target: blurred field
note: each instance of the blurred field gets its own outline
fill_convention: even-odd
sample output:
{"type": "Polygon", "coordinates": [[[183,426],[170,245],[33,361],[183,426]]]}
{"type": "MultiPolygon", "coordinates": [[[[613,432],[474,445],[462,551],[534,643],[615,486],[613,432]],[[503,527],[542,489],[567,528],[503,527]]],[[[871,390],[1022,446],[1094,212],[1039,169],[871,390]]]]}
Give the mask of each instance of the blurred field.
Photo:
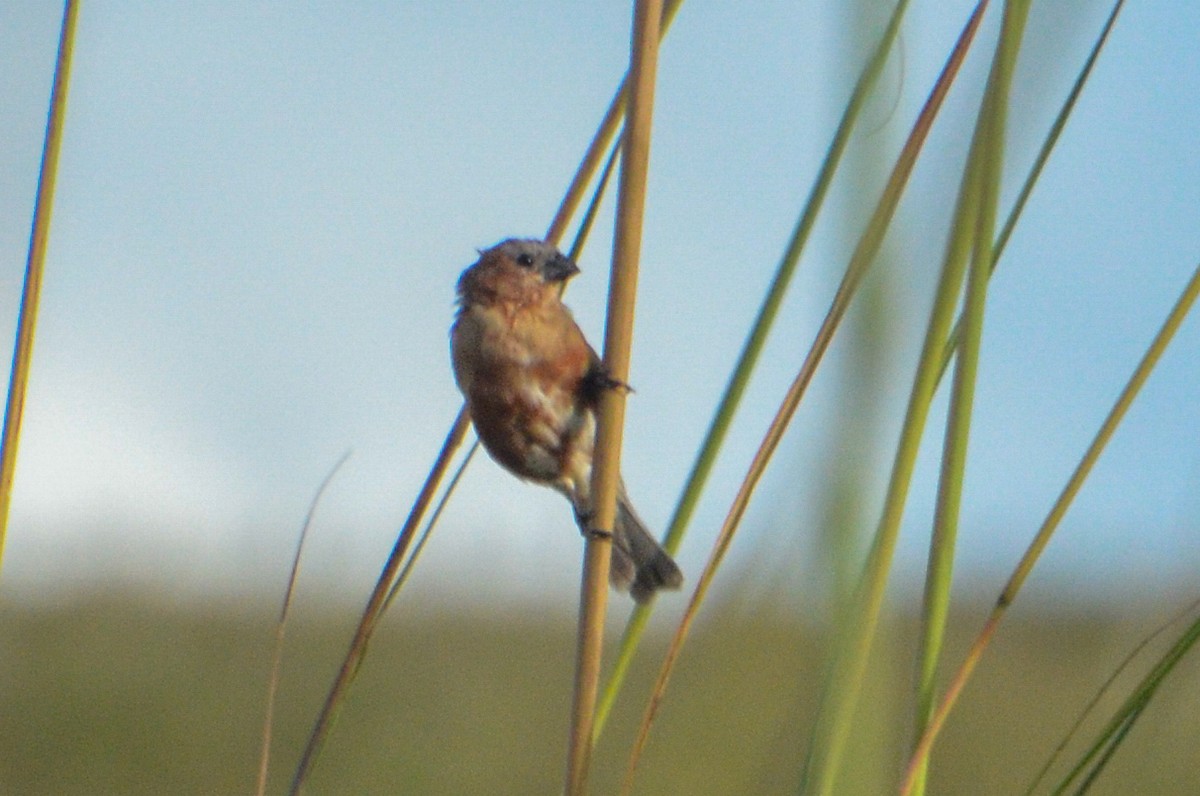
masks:
{"type": "MultiPolygon", "coordinates": [[[[0,794],[245,794],[253,791],[275,606],[175,605],[162,598],[108,595],[54,607],[31,607],[10,600],[0,607],[0,794]]],[[[574,636],[571,616],[551,617],[418,612],[401,607],[385,621],[308,791],[314,794],[554,794],[561,785],[574,636]]],[[[639,775],[638,794],[769,794],[794,792],[821,675],[821,638],[795,619],[717,609],[698,629],[673,680],[639,775]]],[[[1000,635],[937,748],[931,794],[1020,794],[1089,697],[1146,631],[1166,617],[1169,609],[1155,608],[1139,616],[1073,611],[1033,619],[1020,610],[1000,635]]],[[[1188,659],[1165,686],[1093,792],[1105,794],[1200,794],[1200,664],[1188,659]]],[[[299,614],[290,632],[281,691],[271,793],[281,793],[350,633],[353,616],[299,614]]],[[[877,735],[858,739],[852,758],[857,792],[878,793],[895,775],[906,739],[896,729],[908,699],[911,647],[895,646],[914,631],[910,622],[892,621],[864,709],[877,712],[877,735]]],[[[597,753],[594,792],[613,793],[663,639],[649,645],[597,753]]],[[[956,663],[977,616],[959,617],[948,655],[956,663]]]]}

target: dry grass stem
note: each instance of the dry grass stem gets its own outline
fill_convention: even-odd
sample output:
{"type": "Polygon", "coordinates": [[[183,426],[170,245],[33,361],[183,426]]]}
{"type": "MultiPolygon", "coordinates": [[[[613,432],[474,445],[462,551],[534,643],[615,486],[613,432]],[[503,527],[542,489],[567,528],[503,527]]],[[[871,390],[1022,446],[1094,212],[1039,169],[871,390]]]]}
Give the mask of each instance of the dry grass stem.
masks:
{"type": "Polygon", "coordinates": [[[0,564],[2,564],[24,405],[27,390],[53,204],[58,162],[68,97],[68,90],[78,6],[77,0],[68,0],[65,4],[61,26],[57,60],[43,147],[26,268],[6,404],[3,435],[0,445],[0,564]]]}
{"type": "Polygon", "coordinates": [[[327,487],[351,454],[348,450],[334,465],[316,490],[302,525],[289,575],[279,618],[276,624],[276,634],[268,685],[260,760],[256,793],[261,796],[266,793],[273,728],[275,700],[279,684],[286,630],[291,607],[299,576],[302,553],[316,510],[327,487]]]}
{"type": "MultiPolygon", "coordinates": [[[[936,678],[950,607],[950,595],[971,426],[988,287],[994,261],[994,238],[1007,128],[1008,93],[1023,28],[1023,10],[1013,11],[1014,3],[1005,7],[1005,25],[981,108],[976,137],[963,190],[975,194],[961,205],[969,209],[955,225],[953,235],[963,240],[950,246],[948,257],[960,254],[968,263],[961,316],[963,330],[955,366],[946,421],[921,616],[916,714],[914,736],[919,738],[936,700],[936,678]]],[[[923,766],[917,776],[915,792],[924,794],[926,773],[923,766]]],[[[935,390],[941,374],[940,366],[934,379],[935,390]]]]}
{"type": "MultiPolygon", "coordinates": [[[[603,361],[607,374],[617,382],[627,382],[630,364],[639,257],[641,245],[662,9],[662,0],[637,0],[634,13],[632,49],[628,83],[628,109],[621,160],[612,271],[610,282],[603,361]]],[[[591,529],[586,542],[565,792],[574,796],[586,793],[602,649],[612,540],[620,472],[620,459],[626,393],[616,388],[602,394],[598,413],[591,485],[592,506],[591,529]]]]}
{"type": "Polygon", "coordinates": [[[469,419],[465,406],[460,412],[445,441],[437,459],[419,494],[369,599],[347,653],[337,674],[300,758],[289,792],[296,795],[302,791],[346,692],[365,654],[368,642],[380,617],[389,591],[423,516],[431,501],[443,474],[461,443],[469,426],[469,419]]]}

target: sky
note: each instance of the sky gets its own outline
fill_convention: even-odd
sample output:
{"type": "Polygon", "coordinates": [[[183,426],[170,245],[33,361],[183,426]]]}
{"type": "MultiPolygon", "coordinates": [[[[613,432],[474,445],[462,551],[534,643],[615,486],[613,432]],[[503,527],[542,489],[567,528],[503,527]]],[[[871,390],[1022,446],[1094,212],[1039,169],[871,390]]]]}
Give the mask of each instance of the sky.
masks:
{"type": "MultiPolygon", "coordinates": [[[[369,589],[461,403],[448,368],[455,279],[479,249],[509,236],[542,236],[627,63],[631,15],[625,3],[86,3],[82,6],[34,362],[0,590],[48,596],[119,581],[152,586],[172,594],[281,594],[297,533],[316,487],[344,451],[353,452],[322,500],[305,553],[304,585],[358,600],[369,589]]],[[[960,533],[959,581],[988,595],[996,592],[1036,530],[1200,258],[1200,5],[1153,0],[1127,6],[1015,234],[990,289],[960,533]]],[[[754,4],[685,3],[661,53],[623,469],[631,494],[651,526],[663,528],[827,146],[884,4],[805,1],[754,4]]],[[[919,161],[872,284],[885,345],[865,376],[837,341],[757,493],[718,590],[783,578],[821,581],[822,485],[847,460],[871,465],[853,506],[865,535],[875,523],[1000,13],[995,5],[919,161]]],[[[1096,596],[1190,581],[1200,561],[1200,320],[1187,320],[1051,544],[1031,589],[1096,596]]],[[[970,8],[957,2],[915,2],[803,260],[679,559],[687,574],[698,573],[757,444],[802,360],[883,178],[970,8]]],[[[516,480],[482,456],[472,466],[419,567],[413,587],[459,600],[570,600],[577,583],[580,541],[562,497],[516,480]]],[[[60,18],[56,3],[8,0],[0,13],[0,328],[14,329],[60,18]]],[[[1001,212],[1006,210],[1109,8],[1092,0],[1035,3],[1014,87],[1001,212]]],[[[898,551],[898,581],[919,583],[935,493],[945,396],[931,416],[898,551]]],[[[567,298],[582,328],[600,346],[612,225],[612,201],[606,203],[567,298]]]]}

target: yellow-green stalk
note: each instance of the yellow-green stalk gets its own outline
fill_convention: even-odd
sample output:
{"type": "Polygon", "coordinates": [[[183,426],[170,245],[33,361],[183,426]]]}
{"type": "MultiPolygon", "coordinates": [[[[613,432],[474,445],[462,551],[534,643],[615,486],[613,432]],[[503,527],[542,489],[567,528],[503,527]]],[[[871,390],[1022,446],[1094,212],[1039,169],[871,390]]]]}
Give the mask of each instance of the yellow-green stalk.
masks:
{"type": "MultiPolygon", "coordinates": [[[[627,383],[630,366],[637,279],[641,245],[663,0],[636,0],[634,13],[632,51],[628,82],[628,108],[621,161],[614,245],[603,358],[606,374],[618,383],[627,383]]],[[[592,513],[585,551],[565,791],[571,796],[581,796],[587,792],[597,691],[599,679],[617,494],[620,480],[620,460],[626,391],[614,389],[603,392],[598,409],[591,481],[592,513]],[[591,532],[602,528],[607,534],[591,532]]]]}
{"type": "MultiPolygon", "coordinates": [[[[987,117],[989,98],[1000,90],[1003,82],[996,78],[1013,30],[1006,24],[1000,40],[980,119],[973,138],[952,229],[887,490],[883,511],[851,610],[837,638],[834,658],[814,729],[813,738],[802,780],[802,793],[835,794],[841,762],[851,730],[882,605],[894,550],[919,447],[940,371],[940,358],[954,315],[978,218],[987,160],[991,157],[987,117]]],[[[982,10],[983,3],[975,10],[975,19],[982,10]]],[[[1005,21],[1010,19],[1006,5],[1005,21]]]]}
{"type": "Polygon", "coordinates": [[[972,645],[918,742],[910,759],[902,794],[911,794],[922,761],[927,757],[938,734],[995,633],[1009,605],[1014,601],[1022,586],[1127,411],[1200,294],[1200,264],[1189,281],[1070,478],[1055,502],[997,600],[996,604],[972,645]]]}
{"type": "Polygon", "coordinates": [[[21,302],[6,404],[3,434],[0,444],[0,565],[2,561],[13,488],[20,431],[32,357],[32,352],[52,211],[58,161],[64,126],[78,5],[75,0],[69,0],[65,3],[61,26],[58,53],[45,135],[21,302]]]}
{"type": "MultiPolygon", "coordinates": [[[[924,594],[918,665],[917,702],[915,737],[920,737],[936,700],[936,676],[948,615],[959,517],[988,282],[994,261],[993,241],[1004,152],[1008,95],[1027,8],[1010,13],[1011,4],[1006,10],[1004,30],[980,116],[977,166],[979,177],[969,187],[980,193],[972,204],[973,216],[957,219],[952,234],[970,242],[971,252],[963,310],[963,334],[955,369],[945,435],[924,594]]],[[[922,765],[913,792],[923,794],[927,767],[922,765]]],[[[951,246],[947,251],[958,252],[959,246],[951,246]]]]}

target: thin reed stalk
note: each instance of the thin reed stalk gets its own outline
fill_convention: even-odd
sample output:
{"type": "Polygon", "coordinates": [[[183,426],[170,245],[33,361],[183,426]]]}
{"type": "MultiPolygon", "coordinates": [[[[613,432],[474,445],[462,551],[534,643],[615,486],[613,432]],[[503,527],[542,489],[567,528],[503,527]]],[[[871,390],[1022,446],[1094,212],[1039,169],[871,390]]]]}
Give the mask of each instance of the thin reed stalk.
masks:
{"type": "Polygon", "coordinates": [[[54,78],[44,139],[24,281],[6,403],[3,434],[0,444],[0,565],[2,565],[24,406],[28,385],[56,182],[57,169],[67,105],[69,81],[78,8],[77,0],[67,0],[64,6],[54,78]]]}
{"type": "Polygon", "coordinates": [[[268,679],[267,696],[262,736],[263,736],[256,789],[257,796],[264,796],[267,788],[272,740],[276,697],[281,676],[284,643],[294,595],[298,583],[303,550],[318,506],[331,481],[350,456],[348,450],[335,464],[317,488],[303,522],[289,574],[279,618],[277,622],[271,669],[268,679]]]}
{"type": "MultiPolygon", "coordinates": [[[[656,77],[662,0],[636,0],[634,13],[631,62],[628,81],[628,107],[619,180],[612,272],[610,280],[603,361],[607,375],[618,383],[627,382],[630,365],[635,303],[644,214],[656,77]]],[[[626,390],[614,389],[604,391],[599,404],[591,479],[592,515],[585,549],[571,726],[566,777],[566,792],[572,796],[586,794],[592,746],[593,726],[600,669],[612,542],[618,488],[626,390]]]]}
{"type": "Polygon", "coordinates": [[[1200,264],[1189,281],[1133,373],[1012,574],[979,634],[974,641],[913,751],[901,793],[906,795],[912,792],[922,762],[929,754],[936,738],[995,633],[1009,605],[1014,601],[1022,586],[1134,400],[1200,294],[1200,264]]]}

